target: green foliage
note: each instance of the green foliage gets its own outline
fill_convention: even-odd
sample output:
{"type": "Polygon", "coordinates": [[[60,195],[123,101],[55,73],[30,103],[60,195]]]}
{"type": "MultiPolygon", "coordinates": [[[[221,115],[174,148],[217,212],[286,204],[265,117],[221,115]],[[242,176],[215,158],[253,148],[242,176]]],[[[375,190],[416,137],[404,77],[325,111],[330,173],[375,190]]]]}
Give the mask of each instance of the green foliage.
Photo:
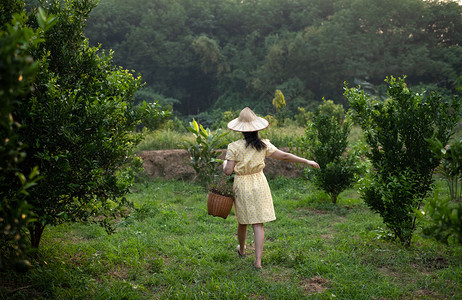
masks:
{"type": "Polygon", "coordinates": [[[230,197],[234,197],[233,183],[234,181],[234,174],[230,176],[227,176],[222,173],[221,174],[215,175],[212,177],[212,181],[208,186],[208,190],[217,194],[224,196],[230,197]]]}
{"type": "Polygon", "coordinates": [[[355,174],[358,170],[355,164],[355,160],[360,160],[358,156],[346,155],[346,149],[348,145],[348,137],[351,127],[351,123],[343,118],[343,105],[335,105],[332,100],[325,101],[320,105],[314,114],[313,118],[313,122],[308,122],[304,137],[300,141],[299,148],[319,164],[320,169],[312,170],[316,185],[325,191],[330,197],[333,203],[336,203],[338,195],[344,190],[352,185],[355,181],[355,174]]]}
{"type": "Polygon", "coordinates": [[[456,1],[388,0],[304,0],[278,1],[158,0],[154,1],[132,0],[101,0],[91,15],[86,31],[93,45],[102,44],[103,49],[115,49],[115,63],[141,72],[152,92],[180,102],[174,108],[185,116],[215,109],[233,110],[248,106],[258,113],[265,114],[272,109],[271,101],[264,101],[278,89],[284,93],[287,102],[286,117],[296,115],[298,107],[313,108],[323,96],[343,104],[342,83],[366,81],[374,85],[381,84],[388,74],[408,74],[408,85],[432,85],[447,93],[457,93],[457,81],[461,77],[462,37],[462,6],[456,1]]]}
{"type": "Polygon", "coordinates": [[[4,30],[6,25],[7,24],[11,23],[14,14],[19,13],[23,10],[24,6],[24,1],[18,0],[5,0],[0,3],[0,30],[4,30]]]}
{"type": "Polygon", "coordinates": [[[422,212],[417,212],[421,218],[428,217],[430,221],[430,225],[425,226],[423,230],[423,234],[428,237],[432,237],[441,242],[447,244],[452,240],[457,243],[462,244],[462,204],[452,202],[448,199],[444,200],[438,198],[438,193],[435,193],[435,197],[431,199],[426,203],[422,212]]]}
{"type": "Polygon", "coordinates": [[[215,129],[219,129],[219,128],[223,129],[227,129],[227,124],[232,120],[238,117],[240,112],[239,110],[231,111],[233,110],[228,110],[223,112],[222,111],[221,115],[213,125],[214,130],[215,129]]]}
{"type": "Polygon", "coordinates": [[[444,102],[435,92],[429,95],[414,93],[405,85],[404,78],[396,79],[392,77],[386,80],[389,86],[388,91],[389,98],[385,101],[374,100],[363,91],[358,88],[346,89],[345,95],[349,102],[354,120],[360,125],[364,132],[366,140],[370,147],[369,155],[373,168],[369,184],[362,189],[362,196],[368,206],[380,215],[387,226],[404,245],[410,245],[413,232],[415,228],[415,216],[412,212],[419,208],[425,196],[431,188],[433,171],[439,164],[439,160],[429,148],[427,140],[436,138],[445,144],[449,140],[452,130],[459,120],[461,104],[455,97],[451,103],[444,102]]]}
{"type": "Polygon", "coordinates": [[[161,129],[154,131],[149,131],[145,130],[142,132],[143,136],[143,140],[136,146],[135,151],[138,153],[142,151],[156,150],[177,149],[183,149],[184,140],[187,139],[193,142],[194,138],[187,132],[182,133],[168,129],[161,129]]]}
{"type": "Polygon", "coordinates": [[[448,187],[451,200],[462,200],[462,139],[455,141],[451,144],[444,148],[442,143],[436,139],[437,140],[428,140],[430,144],[430,148],[433,152],[435,154],[435,158],[441,160],[441,165],[437,167],[437,172],[446,180],[448,187]]]}
{"type": "Polygon", "coordinates": [[[157,101],[152,103],[148,103],[144,100],[143,103],[137,107],[138,113],[140,114],[141,124],[149,130],[155,130],[159,128],[171,116],[171,111],[167,110],[169,109],[164,110],[164,108],[159,105],[157,101]]]}
{"type": "Polygon", "coordinates": [[[298,114],[295,115],[294,118],[298,126],[303,127],[304,127],[307,125],[308,121],[312,121],[313,119],[313,112],[309,111],[306,111],[306,109],[301,107],[298,107],[298,114]]]}
{"type": "Polygon", "coordinates": [[[462,195],[462,138],[445,147],[439,140],[429,140],[431,148],[437,159],[442,160],[441,165],[437,167],[437,172],[443,177],[447,184],[450,198],[446,200],[438,198],[438,193],[425,204],[423,217],[427,215],[430,220],[431,224],[425,227],[423,232],[426,236],[433,237],[442,242],[447,244],[451,239],[462,245],[462,206],[460,202],[462,195]]]}
{"type": "Polygon", "coordinates": [[[280,90],[276,90],[275,93],[272,103],[276,111],[277,126],[279,127],[283,126],[285,119],[285,112],[286,102],[283,94],[280,90]]]}
{"type": "MultiPolygon", "coordinates": [[[[54,18],[45,14],[43,10],[39,10],[37,17],[42,27],[34,30],[26,25],[27,18],[24,12],[20,13],[21,5],[13,1],[6,1],[0,4],[2,11],[0,22],[0,79],[0,134],[1,138],[0,145],[0,269],[3,259],[14,261],[24,256],[29,245],[24,230],[35,218],[30,205],[27,201],[31,188],[37,183],[39,171],[36,165],[27,170],[20,169],[26,155],[25,148],[18,134],[22,125],[18,121],[13,115],[21,101],[21,97],[27,96],[31,92],[38,65],[30,55],[29,50],[44,41],[41,37],[44,31],[52,26],[54,18]],[[5,19],[12,16],[12,19],[5,19]]],[[[14,264],[21,271],[27,270],[28,261],[18,261],[14,264]]]]}
{"type": "MultiPolygon", "coordinates": [[[[31,54],[38,63],[38,74],[34,83],[34,90],[18,104],[12,116],[22,125],[18,131],[19,140],[26,146],[27,155],[18,171],[27,174],[34,166],[38,166],[43,177],[28,193],[27,202],[32,205],[35,221],[28,226],[32,247],[38,248],[44,228],[48,225],[54,225],[70,221],[99,223],[111,232],[113,220],[125,215],[129,204],[124,197],[133,183],[135,173],[141,168],[141,161],[133,155],[133,148],[140,140],[140,134],[132,134],[139,121],[139,113],[133,110],[131,102],[134,93],[141,85],[141,77],[136,78],[126,70],[113,66],[111,54],[99,53],[98,47],[90,47],[83,34],[86,18],[95,4],[89,0],[47,1],[45,10],[54,16],[57,24],[45,32],[43,42],[32,49],[31,54]]],[[[43,26],[40,16],[29,21],[33,27],[43,26]]],[[[12,180],[8,178],[8,184],[13,184],[12,180]]]]}
{"type": "Polygon", "coordinates": [[[218,159],[221,153],[220,149],[226,145],[224,138],[229,132],[222,133],[221,129],[219,129],[213,134],[210,129],[204,129],[204,127],[193,119],[193,120],[187,128],[194,136],[194,141],[185,140],[185,149],[190,153],[190,163],[196,172],[196,179],[202,184],[207,185],[213,179],[213,175],[218,174],[218,165],[224,162],[220,159],[218,159]]]}

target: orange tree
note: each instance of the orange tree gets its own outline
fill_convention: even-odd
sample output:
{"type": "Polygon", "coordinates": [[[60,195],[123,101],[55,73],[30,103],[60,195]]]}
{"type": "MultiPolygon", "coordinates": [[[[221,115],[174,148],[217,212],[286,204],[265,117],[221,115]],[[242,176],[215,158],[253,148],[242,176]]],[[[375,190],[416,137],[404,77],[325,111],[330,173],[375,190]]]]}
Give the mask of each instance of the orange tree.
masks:
{"type": "Polygon", "coordinates": [[[338,195],[343,191],[355,183],[356,175],[362,171],[359,164],[360,160],[357,154],[352,152],[347,153],[348,137],[350,132],[351,124],[344,116],[344,110],[342,105],[335,105],[332,100],[323,100],[323,104],[319,105],[313,116],[313,121],[308,121],[304,136],[298,142],[299,149],[303,149],[305,156],[310,157],[320,165],[320,169],[309,170],[309,173],[314,174],[314,183],[328,194],[334,204],[337,202],[338,195]]]}
{"type": "Polygon", "coordinates": [[[366,140],[370,147],[369,156],[373,169],[369,180],[369,184],[362,189],[361,194],[367,205],[374,211],[380,214],[384,222],[394,235],[403,244],[409,247],[416,222],[416,216],[413,212],[420,207],[424,198],[431,189],[433,171],[439,164],[439,158],[430,148],[428,139],[437,139],[444,144],[448,142],[453,129],[459,120],[461,107],[460,99],[454,97],[452,101],[445,101],[435,92],[428,95],[412,92],[406,85],[403,78],[396,79],[392,77],[386,79],[388,86],[388,98],[384,101],[374,99],[358,88],[346,89],[345,95],[349,102],[353,118],[360,125],[364,132],[366,140]]]}
{"type": "Polygon", "coordinates": [[[20,1],[12,0],[1,2],[0,7],[2,13],[0,20],[0,75],[0,133],[0,265],[1,269],[4,263],[14,262],[17,269],[23,270],[27,263],[23,258],[28,247],[27,239],[23,229],[34,220],[31,208],[26,199],[30,188],[36,183],[38,172],[37,166],[30,170],[19,171],[21,163],[26,155],[24,147],[19,138],[18,133],[21,124],[14,119],[13,113],[19,104],[20,98],[30,92],[38,65],[30,55],[29,50],[43,41],[41,37],[44,31],[52,26],[54,18],[46,16],[43,10],[39,10],[36,16],[42,26],[35,30],[26,25],[27,18],[24,12],[20,13],[24,4],[20,1]]]}
{"type": "MultiPolygon", "coordinates": [[[[98,222],[111,232],[114,218],[124,215],[129,204],[124,197],[133,183],[135,172],[140,168],[140,162],[133,153],[133,148],[140,140],[141,136],[133,132],[142,117],[141,110],[133,109],[132,102],[133,94],[141,85],[141,77],[135,77],[126,70],[112,65],[112,53],[99,53],[98,47],[90,47],[83,33],[86,19],[95,4],[92,0],[53,0],[44,2],[46,11],[56,17],[56,25],[46,32],[43,43],[34,48],[31,54],[39,63],[33,92],[23,98],[13,113],[14,118],[23,125],[18,130],[19,139],[26,147],[27,154],[19,170],[25,174],[35,166],[39,167],[42,178],[29,192],[27,199],[35,216],[35,221],[28,224],[32,248],[38,248],[43,231],[47,225],[54,225],[69,221],[82,222],[98,222]]],[[[40,20],[32,18],[28,21],[32,28],[38,27],[40,20]]]]}

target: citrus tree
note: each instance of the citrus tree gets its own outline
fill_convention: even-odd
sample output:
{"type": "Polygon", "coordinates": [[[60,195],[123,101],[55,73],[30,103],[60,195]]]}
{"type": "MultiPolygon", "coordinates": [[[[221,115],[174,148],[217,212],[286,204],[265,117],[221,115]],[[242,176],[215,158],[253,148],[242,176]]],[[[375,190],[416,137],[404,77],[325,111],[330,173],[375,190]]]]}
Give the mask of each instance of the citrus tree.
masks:
{"type": "Polygon", "coordinates": [[[306,152],[305,156],[311,157],[320,165],[320,169],[314,169],[309,171],[314,173],[314,183],[328,194],[334,204],[337,202],[338,195],[344,190],[352,185],[355,181],[355,175],[359,169],[356,163],[357,158],[353,155],[347,155],[348,138],[351,127],[351,123],[345,119],[343,106],[334,104],[332,100],[324,100],[323,104],[319,105],[313,116],[313,121],[308,121],[304,136],[300,141],[299,148],[306,152]]]}
{"type": "Polygon", "coordinates": [[[22,173],[19,168],[26,155],[26,153],[18,135],[18,131],[21,125],[13,116],[14,111],[20,103],[20,98],[30,93],[38,65],[30,55],[29,50],[43,41],[41,37],[44,31],[52,26],[54,18],[46,15],[43,10],[39,10],[36,16],[42,26],[34,30],[26,25],[27,17],[25,13],[21,13],[23,6],[20,1],[4,1],[0,6],[2,13],[0,20],[0,75],[0,136],[0,196],[0,270],[4,262],[15,262],[15,267],[23,270],[22,266],[26,266],[28,261],[24,259],[28,245],[24,229],[28,224],[34,220],[31,208],[27,201],[28,190],[36,183],[38,172],[37,166],[22,173]]]}
{"type": "MultiPolygon", "coordinates": [[[[38,165],[42,178],[28,193],[27,200],[36,219],[28,225],[32,247],[38,248],[45,227],[71,221],[100,223],[110,232],[113,219],[126,215],[128,204],[124,197],[132,184],[135,173],[140,168],[141,162],[134,155],[133,148],[141,140],[141,136],[133,133],[142,113],[133,109],[131,100],[135,91],[142,85],[140,76],[135,77],[129,72],[112,64],[112,53],[99,53],[99,47],[90,47],[83,33],[86,20],[95,3],[90,0],[51,0],[43,3],[45,10],[56,17],[56,25],[44,34],[44,41],[31,50],[31,55],[38,63],[38,72],[33,85],[33,91],[21,99],[13,113],[13,118],[21,124],[18,133],[19,140],[26,148],[27,155],[17,171],[25,174],[38,165]]],[[[29,22],[33,28],[38,28],[41,20],[31,17],[29,22]]]]}
{"type": "Polygon", "coordinates": [[[410,245],[412,236],[416,225],[416,216],[413,212],[420,207],[424,198],[431,189],[433,171],[439,164],[439,158],[430,150],[428,139],[437,139],[444,144],[448,142],[453,129],[459,120],[461,106],[460,99],[454,98],[452,102],[446,102],[435,92],[429,94],[412,92],[407,86],[403,78],[390,77],[386,79],[388,86],[388,98],[384,101],[372,98],[358,87],[346,89],[345,95],[349,102],[353,118],[363,129],[367,143],[370,147],[369,156],[373,169],[369,182],[361,191],[361,195],[368,206],[382,217],[384,222],[393,234],[397,238],[405,245],[410,245]]]}

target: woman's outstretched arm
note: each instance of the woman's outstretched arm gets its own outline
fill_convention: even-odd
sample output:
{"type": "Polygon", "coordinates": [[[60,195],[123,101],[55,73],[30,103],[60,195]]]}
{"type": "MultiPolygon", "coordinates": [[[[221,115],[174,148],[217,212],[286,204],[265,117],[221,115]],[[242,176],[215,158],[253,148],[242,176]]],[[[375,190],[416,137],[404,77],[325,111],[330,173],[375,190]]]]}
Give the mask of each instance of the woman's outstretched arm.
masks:
{"type": "Polygon", "coordinates": [[[320,168],[318,164],[314,161],[305,159],[290,153],[284,152],[280,150],[276,150],[270,157],[276,159],[291,162],[299,163],[303,163],[308,165],[314,168],[320,168]]]}

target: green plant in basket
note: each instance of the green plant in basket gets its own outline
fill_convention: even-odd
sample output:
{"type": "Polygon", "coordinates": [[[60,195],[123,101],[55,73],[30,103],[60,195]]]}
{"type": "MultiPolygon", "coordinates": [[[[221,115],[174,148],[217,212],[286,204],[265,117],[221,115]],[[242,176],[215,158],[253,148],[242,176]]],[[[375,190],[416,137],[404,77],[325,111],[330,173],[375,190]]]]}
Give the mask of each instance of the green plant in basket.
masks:
{"type": "Polygon", "coordinates": [[[223,196],[230,197],[234,198],[233,185],[234,175],[233,175],[229,177],[222,175],[216,175],[213,180],[211,184],[209,186],[209,192],[212,192],[223,196]]]}
{"type": "Polygon", "coordinates": [[[192,141],[185,140],[185,149],[190,153],[190,163],[196,172],[197,174],[196,178],[200,183],[205,184],[211,182],[212,176],[218,173],[218,165],[224,162],[218,158],[222,152],[218,150],[225,146],[227,142],[224,138],[229,132],[222,133],[222,129],[218,129],[214,134],[208,129],[204,129],[204,127],[193,119],[193,122],[190,122],[190,127],[186,127],[194,136],[194,140],[192,141]]]}
{"type": "Polygon", "coordinates": [[[234,201],[233,182],[234,176],[228,177],[222,175],[216,175],[213,180],[209,187],[209,192],[207,202],[207,206],[208,214],[211,215],[221,217],[226,219],[230,212],[232,208],[234,201]]]}

